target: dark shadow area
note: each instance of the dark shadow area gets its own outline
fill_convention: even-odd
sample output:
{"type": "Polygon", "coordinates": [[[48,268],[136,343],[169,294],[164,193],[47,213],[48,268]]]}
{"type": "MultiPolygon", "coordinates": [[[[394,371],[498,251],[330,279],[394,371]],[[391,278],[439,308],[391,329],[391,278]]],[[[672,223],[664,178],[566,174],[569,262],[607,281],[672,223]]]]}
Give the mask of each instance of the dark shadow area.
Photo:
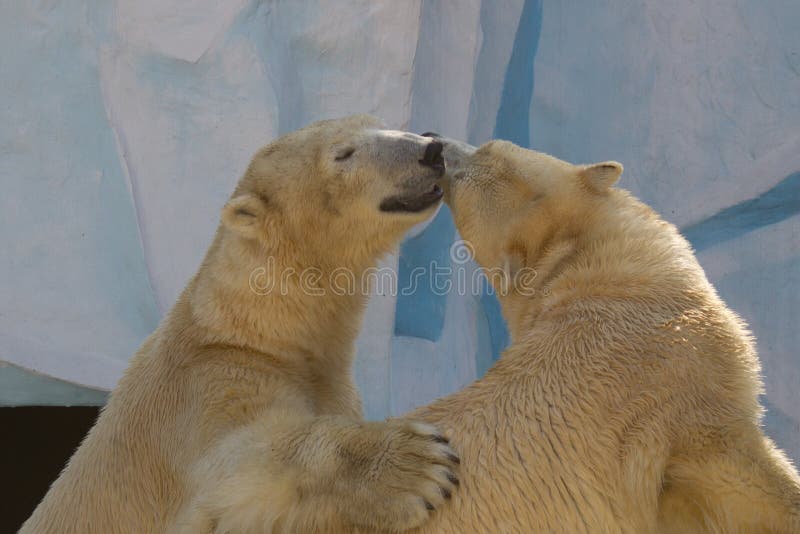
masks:
{"type": "Polygon", "coordinates": [[[0,427],[2,431],[2,444],[0,448],[0,477],[2,481],[0,499],[0,533],[14,533],[30,515],[49,488],[97,418],[100,407],[9,407],[0,409],[0,427]]]}

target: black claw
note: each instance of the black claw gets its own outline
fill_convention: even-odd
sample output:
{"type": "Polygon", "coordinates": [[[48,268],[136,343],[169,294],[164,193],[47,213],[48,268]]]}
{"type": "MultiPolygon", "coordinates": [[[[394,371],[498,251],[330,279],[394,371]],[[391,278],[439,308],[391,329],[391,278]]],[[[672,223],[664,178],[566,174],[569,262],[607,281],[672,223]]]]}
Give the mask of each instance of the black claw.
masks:
{"type": "Polygon", "coordinates": [[[433,440],[438,443],[449,444],[449,439],[441,435],[435,435],[434,437],[433,435],[433,440]]]}
{"type": "Polygon", "coordinates": [[[460,483],[459,479],[452,473],[447,472],[447,476],[448,480],[455,486],[457,487],[461,484],[460,483]]]}
{"type": "Polygon", "coordinates": [[[431,511],[435,510],[435,508],[429,501],[425,500],[424,499],[425,506],[427,510],[431,511]]]}
{"type": "Polygon", "coordinates": [[[441,491],[444,498],[449,500],[451,497],[452,496],[450,491],[446,488],[441,488],[441,491]]]}
{"type": "Polygon", "coordinates": [[[461,463],[460,459],[456,455],[449,453],[448,452],[447,456],[449,460],[456,464],[460,464],[461,463]]]}

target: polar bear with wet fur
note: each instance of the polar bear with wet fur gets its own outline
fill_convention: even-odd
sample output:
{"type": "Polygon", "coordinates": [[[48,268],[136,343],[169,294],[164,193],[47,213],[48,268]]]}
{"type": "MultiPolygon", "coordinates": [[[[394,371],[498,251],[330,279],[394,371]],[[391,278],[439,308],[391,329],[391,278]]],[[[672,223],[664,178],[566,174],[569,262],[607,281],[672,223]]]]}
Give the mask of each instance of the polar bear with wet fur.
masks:
{"type": "Polygon", "coordinates": [[[376,119],[360,116],[317,123],[276,140],[256,154],[222,213],[222,222],[201,266],[165,319],[140,348],[97,422],[23,529],[23,533],[150,532],[305,532],[346,531],[359,526],[371,531],[401,531],[424,523],[455,489],[457,456],[434,427],[413,421],[363,422],[359,398],[351,376],[354,342],[368,295],[358,289],[344,294],[331,286],[331,272],[345,269],[358,278],[397,244],[408,229],[432,215],[443,193],[437,183],[443,172],[440,143],[427,138],[385,129],[376,119]],[[270,277],[280,277],[281,285],[267,292],[270,277]],[[287,271],[312,275],[283,277],[287,271]]]}
{"type": "Polygon", "coordinates": [[[476,149],[455,141],[445,141],[446,197],[461,236],[473,246],[479,265],[504,273],[493,279],[513,342],[487,374],[468,388],[411,413],[448,432],[464,461],[461,490],[451,505],[420,530],[439,533],[487,532],[640,533],[653,532],[800,533],[800,477],[785,456],[761,430],[760,369],[753,341],[743,321],[725,305],[707,279],[687,242],[674,227],[625,191],[613,187],[623,170],[616,161],[577,166],[500,140],[476,149]]]}

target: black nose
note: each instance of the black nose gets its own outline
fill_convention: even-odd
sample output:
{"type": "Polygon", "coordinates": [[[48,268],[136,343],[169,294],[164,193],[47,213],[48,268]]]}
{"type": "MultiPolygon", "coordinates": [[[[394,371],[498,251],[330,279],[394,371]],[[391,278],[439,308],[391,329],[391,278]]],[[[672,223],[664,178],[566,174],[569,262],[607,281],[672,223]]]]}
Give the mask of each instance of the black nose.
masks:
{"type": "Polygon", "coordinates": [[[422,137],[429,137],[434,138],[441,137],[441,135],[437,133],[433,132],[426,132],[421,134],[422,137]]]}
{"type": "Polygon", "coordinates": [[[419,160],[420,164],[430,167],[442,173],[445,171],[444,160],[442,156],[443,148],[443,143],[436,141],[432,141],[427,146],[423,158],[419,160]]]}

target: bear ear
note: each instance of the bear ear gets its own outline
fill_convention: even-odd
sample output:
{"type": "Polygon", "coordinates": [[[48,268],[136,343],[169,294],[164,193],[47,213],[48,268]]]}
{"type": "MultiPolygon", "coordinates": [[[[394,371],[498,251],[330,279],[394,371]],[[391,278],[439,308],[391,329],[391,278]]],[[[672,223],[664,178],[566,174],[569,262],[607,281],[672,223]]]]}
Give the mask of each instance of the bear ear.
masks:
{"type": "Polygon", "coordinates": [[[579,171],[584,184],[593,192],[600,193],[607,191],[612,186],[616,183],[623,171],[623,167],[620,163],[613,161],[608,161],[584,166],[579,171]]]}
{"type": "Polygon", "coordinates": [[[244,236],[252,238],[258,236],[259,230],[264,228],[264,220],[267,214],[267,210],[266,201],[260,197],[250,193],[246,193],[237,196],[228,201],[223,208],[221,218],[223,225],[229,229],[239,233],[244,236]]]}

